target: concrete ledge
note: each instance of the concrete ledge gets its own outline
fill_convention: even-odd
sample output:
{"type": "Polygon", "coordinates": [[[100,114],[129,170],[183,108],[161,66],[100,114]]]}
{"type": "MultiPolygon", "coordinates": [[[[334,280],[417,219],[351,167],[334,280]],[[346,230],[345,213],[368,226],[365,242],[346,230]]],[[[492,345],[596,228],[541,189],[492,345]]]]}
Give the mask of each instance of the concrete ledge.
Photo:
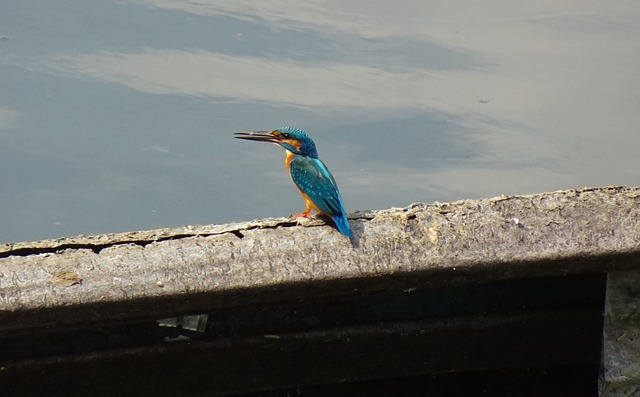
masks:
{"type": "MultiPolygon", "coordinates": [[[[350,221],[356,237],[350,241],[319,219],[300,225],[286,217],[223,225],[196,226],[0,245],[0,368],[12,368],[26,380],[45,370],[54,373],[61,368],[84,369],[88,360],[103,372],[119,357],[129,362],[143,351],[150,357],[187,357],[183,347],[160,344],[146,350],[129,343],[112,342],[99,344],[92,329],[139,327],[148,332],[158,319],[186,314],[208,313],[209,318],[227,318],[221,330],[252,321],[253,316],[229,317],[224,313],[261,312],[278,313],[281,307],[288,307],[285,319],[303,310],[311,302],[315,314],[305,317],[305,328],[286,321],[274,328],[289,338],[278,346],[292,355],[317,353],[316,346],[324,340],[334,357],[360,343],[360,347],[382,343],[411,350],[411,346],[419,346],[436,355],[430,365],[418,355],[399,368],[397,376],[525,365],[526,358],[534,365],[598,365],[604,295],[601,275],[640,268],[640,187],[606,187],[428,205],[416,203],[408,207],[351,214],[350,221]],[[446,335],[463,336],[470,342],[461,344],[456,357],[474,356],[479,359],[491,352],[476,348],[478,331],[494,329],[482,342],[497,344],[511,333],[527,332],[534,345],[505,344],[505,361],[490,357],[472,365],[456,359],[447,361],[435,354],[446,335]],[[90,350],[65,351],[38,344],[39,335],[59,341],[61,346],[69,346],[69,335],[100,346],[101,355],[87,355],[90,350]],[[350,316],[313,323],[324,302],[332,308],[342,305],[355,308],[350,316]],[[386,301],[398,303],[383,317],[363,317],[352,330],[337,325],[364,312],[376,312],[386,301]],[[449,309],[466,295],[468,303],[459,311],[424,309],[425,302],[436,302],[449,309]],[[544,302],[536,299],[551,285],[557,285],[555,298],[544,302]],[[564,346],[556,356],[553,345],[542,346],[551,334],[564,346]],[[389,332],[395,335],[417,332],[414,342],[388,338],[389,332]],[[498,292],[520,280],[527,281],[504,296],[498,292]],[[571,336],[582,327],[596,329],[577,338],[571,336]],[[414,308],[403,317],[393,317],[398,308],[414,308]],[[383,329],[370,324],[382,322],[397,324],[383,329]],[[520,307],[534,307],[532,312],[518,312],[520,307]],[[502,314],[486,315],[499,306],[502,314]],[[503,306],[503,300],[513,299],[513,306],[503,306]],[[112,350],[126,345],[135,350],[112,350]],[[450,317],[451,321],[438,322],[441,316],[450,317]]],[[[241,349],[216,365],[248,365],[241,355],[255,352],[256,338],[270,346],[269,327],[273,327],[273,317],[231,339],[217,340],[212,333],[206,343],[194,347],[207,361],[230,353],[222,347],[236,345],[241,349]]],[[[260,380],[245,389],[230,384],[211,395],[292,386],[284,375],[278,384],[266,384],[260,380]]],[[[365,379],[391,372],[380,364],[374,372],[354,374],[352,379],[365,379]]],[[[308,385],[339,380],[339,371],[331,379],[310,376],[308,385]]],[[[262,379],[276,379],[278,374],[266,372],[262,379]]],[[[334,368],[324,360],[316,369],[334,368]]],[[[262,359],[277,357],[278,349],[262,359]]],[[[622,378],[610,375],[607,382],[622,378]]]]}
{"type": "Polygon", "coordinates": [[[282,298],[280,292],[268,293],[285,285],[332,284],[331,288],[318,288],[314,293],[331,295],[355,288],[386,289],[392,284],[402,288],[415,288],[417,283],[472,282],[576,273],[600,272],[637,266],[640,253],[640,188],[610,187],[478,200],[467,200],[449,204],[416,204],[403,208],[357,214],[350,219],[356,236],[353,244],[319,219],[304,226],[297,226],[289,219],[274,219],[226,225],[200,226],[95,236],[83,236],[30,243],[3,244],[0,249],[0,331],[68,322],[100,320],[137,316],[150,310],[159,311],[157,298],[167,303],[166,312],[178,312],[187,308],[177,302],[191,296],[190,310],[199,310],[198,297],[208,296],[201,309],[229,305],[230,299],[239,304],[282,298]],[[76,273],[81,283],[65,287],[56,282],[56,276],[76,273]],[[47,311],[62,307],[68,315],[61,317],[54,311],[47,317],[47,311]],[[101,310],[82,310],[88,305],[100,305],[101,310]],[[133,301],[139,301],[139,307],[131,307],[133,301]],[[128,306],[131,310],[122,310],[121,304],[128,306]],[[42,314],[34,317],[33,310],[42,314]]]}

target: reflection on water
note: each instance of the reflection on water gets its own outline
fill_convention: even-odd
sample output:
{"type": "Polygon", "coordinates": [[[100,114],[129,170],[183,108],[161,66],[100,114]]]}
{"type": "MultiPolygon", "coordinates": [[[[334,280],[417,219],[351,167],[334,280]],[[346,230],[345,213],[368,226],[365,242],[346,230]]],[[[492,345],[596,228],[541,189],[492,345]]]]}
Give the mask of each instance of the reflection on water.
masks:
{"type": "Polygon", "coordinates": [[[635,76],[640,65],[638,9],[633,2],[613,6],[598,3],[577,5],[567,0],[541,4],[390,2],[196,1],[132,0],[125,2],[39,1],[14,3],[0,14],[0,122],[1,242],[46,238],[77,234],[119,231],[287,215],[301,210],[304,206],[284,170],[282,153],[274,148],[242,145],[230,138],[233,131],[276,128],[287,124],[307,130],[316,141],[320,155],[337,178],[348,210],[402,206],[411,203],[544,191],[592,185],[639,184],[639,83],[635,76]]]}

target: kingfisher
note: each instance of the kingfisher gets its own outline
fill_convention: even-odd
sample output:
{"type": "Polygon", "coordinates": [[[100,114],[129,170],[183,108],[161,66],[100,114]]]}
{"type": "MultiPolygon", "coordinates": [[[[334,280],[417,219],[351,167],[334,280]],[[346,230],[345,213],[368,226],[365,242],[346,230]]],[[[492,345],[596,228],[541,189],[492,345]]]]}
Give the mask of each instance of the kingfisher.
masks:
{"type": "Polygon", "coordinates": [[[312,210],[332,218],[339,232],[351,239],[353,235],[346,214],[336,181],[324,163],[320,160],[313,140],[302,130],[290,127],[284,127],[269,131],[234,132],[235,138],[256,141],[274,143],[285,149],[286,153],[285,165],[293,181],[300,192],[306,203],[306,211],[300,214],[293,215],[294,218],[312,218],[312,210]]]}

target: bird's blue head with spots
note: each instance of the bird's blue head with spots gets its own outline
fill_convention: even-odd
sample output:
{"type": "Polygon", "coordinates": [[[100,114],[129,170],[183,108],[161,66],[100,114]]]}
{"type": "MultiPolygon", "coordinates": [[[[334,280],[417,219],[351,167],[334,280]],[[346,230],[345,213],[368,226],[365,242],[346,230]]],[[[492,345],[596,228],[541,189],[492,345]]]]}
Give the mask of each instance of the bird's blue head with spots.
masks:
{"type": "Polygon", "coordinates": [[[314,158],[318,158],[317,150],[313,141],[305,132],[299,129],[290,127],[282,127],[271,131],[255,131],[243,133],[236,133],[236,138],[243,139],[275,143],[294,154],[314,158]]]}

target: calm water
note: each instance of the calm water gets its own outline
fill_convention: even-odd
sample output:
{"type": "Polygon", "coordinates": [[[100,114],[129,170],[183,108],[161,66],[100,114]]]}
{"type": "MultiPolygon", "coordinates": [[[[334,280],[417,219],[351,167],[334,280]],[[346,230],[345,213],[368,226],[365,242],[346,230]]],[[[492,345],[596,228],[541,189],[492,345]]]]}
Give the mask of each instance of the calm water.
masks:
{"type": "Polygon", "coordinates": [[[458,5],[445,1],[325,1],[321,2],[212,0],[4,1],[0,15],[0,243],[73,235],[245,220],[300,212],[305,205],[285,172],[283,151],[275,146],[231,139],[231,132],[292,126],[307,130],[316,142],[320,155],[335,175],[349,211],[403,206],[416,201],[432,202],[538,192],[586,186],[640,183],[640,7],[636,1],[468,2],[458,5]]]}

